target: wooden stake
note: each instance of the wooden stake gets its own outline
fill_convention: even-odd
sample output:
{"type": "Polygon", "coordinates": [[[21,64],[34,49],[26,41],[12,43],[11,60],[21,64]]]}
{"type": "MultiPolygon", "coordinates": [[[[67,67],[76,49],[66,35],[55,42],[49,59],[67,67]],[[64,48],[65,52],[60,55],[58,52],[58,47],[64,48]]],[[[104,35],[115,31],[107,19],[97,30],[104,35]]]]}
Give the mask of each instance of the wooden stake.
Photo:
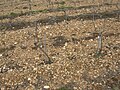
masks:
{"type": "Polygon", "coordinates": [[[97,54],[101,54],[102,48],[102,32],[99,32],[98,37],[98,47],[97,54]]]}
{"type": "Polygon", "coordinates": [[[30,12],[32,9],[31,4],[31,0],[29,0],[29,8],[30,12]]]}

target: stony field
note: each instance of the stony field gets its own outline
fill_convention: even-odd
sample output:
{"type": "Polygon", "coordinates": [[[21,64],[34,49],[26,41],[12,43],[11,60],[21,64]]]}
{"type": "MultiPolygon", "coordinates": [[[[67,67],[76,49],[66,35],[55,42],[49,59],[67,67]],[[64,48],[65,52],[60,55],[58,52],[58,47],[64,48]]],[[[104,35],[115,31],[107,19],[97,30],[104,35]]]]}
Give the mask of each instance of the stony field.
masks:
{"type": "Polygon", "coordinates": [[[0,0],[0,90],[120,90],[120,0],[31,0],[33,1],[25,0],[0,0]],[[97,36],[101,35],[101,43],[97,36]],[[47,86],[50,89],[46,89],[47,86]],[[99,48],[100,44],[102,46],[99,48]]]}

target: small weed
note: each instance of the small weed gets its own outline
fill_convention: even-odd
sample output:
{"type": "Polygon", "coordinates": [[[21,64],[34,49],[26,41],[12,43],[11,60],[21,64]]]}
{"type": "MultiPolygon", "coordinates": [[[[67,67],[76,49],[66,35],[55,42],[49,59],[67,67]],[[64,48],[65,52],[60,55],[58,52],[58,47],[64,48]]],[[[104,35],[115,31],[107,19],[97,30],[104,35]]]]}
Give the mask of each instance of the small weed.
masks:
{"type": "Polygon", "coordinates": [[[8,49],[4,48],[0,48],[0,53],[2,53],[6,51],[8,49]]]}
{"type": "Polygon", "coordinates": [[[114,90],[120,90],[119,87],[118,88],[117,86],[112,89],[114,90]]]}
{"type": "Polygon", "coordinates": [[[57,4],[64,5],[65,3],[65,1],[60,1],[62,2],[56,2],[53,4],[57,4]]]}
{"type": "Polygon", "coordinates": [[[49,11],[46,9],[40,11],[43,13],[47,13],[49,11]]]}
{"type": "Polygon", "coordinates": [[[13,50],[16,46],[12,45],[9,46],[4,48],[0,48],[0,53],[3,53],[7,51],[13,50]]]}
{"type": "Polygon", "coordinates": [[[1,24],[0,30],[5,30],[6,28],[6,26],[2,25],[1,24]]]}
{"type": "Polygon", "coordinates": [[[96,52],[94,56],[96,58],[97,58],[101,57],[101,53],[96,52]]]}
{"type": "Polygon", "coordinates": [[[60,4],[63,5],[65,4],[65,1],[61,1],[60,4]]]}
{"type": "Polygon", "coordinates": [[[75,8],[71,6],[67,6],[61,5],[63,6],[58,7],[58,9],[62,9],[63,10],[67,9],[71,9],[75,8]]]}
{"type": "Polygon", "coordinates": [[[101,58],[105,56],[106,55],[105,51],[104,53],[100,52],[97,51],[94,55],[94,58],[101,58]]]}
{"type": "Polygon", "coordinates": [[[68,42],[70,41],[64,36],[56,36],[52,38],[53,40],[53,44],[52,42],[53,46],[58,47],[63,47],[67,41],[68,42]]]}
{"type": "Polygon", "coordinates": [[[74,86],[76,86],[76,84],[72,82],[68,83],[67,84],[63,86],[56,90],[74,90],[74,86]]]}
{"type": "Polygon", "coordinates": [[[16,13],[12,12],[10,14],[11,17],[16,17],[20,14],[18,13],[16,13]]]}
{"type": "Polygon", "coordinates": [[[62,87],[59,89],[57,90],[71,90],[66,88],[66,87],[62,87]]]}

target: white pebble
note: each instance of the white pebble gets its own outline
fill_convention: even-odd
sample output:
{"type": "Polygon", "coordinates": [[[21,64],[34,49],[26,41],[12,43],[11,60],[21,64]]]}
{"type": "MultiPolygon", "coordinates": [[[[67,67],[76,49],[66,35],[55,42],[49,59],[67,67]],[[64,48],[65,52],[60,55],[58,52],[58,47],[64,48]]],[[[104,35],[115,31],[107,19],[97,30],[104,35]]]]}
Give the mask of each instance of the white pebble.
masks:
{"type": "Polygon", "coordinates": [[[66,49],[65,45],[63,48],[64,49],[66,49]]]}
{"type": "Polygon", "coordinates": [[[52,33],[50,33],[50,36],[52,36],[52,33]]]}
{"type": "Polygon", "coordinates": [[[15,46],[17,43],[18,42],[14,42],[15,46]]]}
{"type": "Polygon", "coordinates": [[[77,87],[72,87],[75,89],[73,90],[77,90],[77,87]]]}
{"type": "Polygon", "coordinates": [[[52,58],[55,59],[57,57],[53,56],[52,58]]]}
{"type": "Polygon", "coordinates": [[[0,57],[2,57],[2,54],[0,54],[0,57]]]}
{"type": "Polygon", "coordinates": [[[51,87],[47,86],[44,86],[44,89],[49,89],[51,87]]]}
{"type": "Polygon", "coordinates": [[[46,30],[47,29],[50,27],[46,26],[46,30]]]}
{"type": "Polygon", "coordinates": [[[32,78],[28,78],[28,81],[32,80],[30,79],[32,78]]]}
{"type": "Polygon", "coordinates": [[[90,41],[93,41],[93,39],[90,39],[90,41]]]}
{"type": "Polygon", "coordinates": [[[38,69],[36,68],[32,69],[35,71],[38,69]]]}
{"type": "Polygon", "coordinates": [[[14,70],[12,69],[8,70],[11,72],[14,70]]]}
{"type": "Polygon", "coordinates": [[[65,47],[66,46],[69,44],[65,43],[65,47]]]}

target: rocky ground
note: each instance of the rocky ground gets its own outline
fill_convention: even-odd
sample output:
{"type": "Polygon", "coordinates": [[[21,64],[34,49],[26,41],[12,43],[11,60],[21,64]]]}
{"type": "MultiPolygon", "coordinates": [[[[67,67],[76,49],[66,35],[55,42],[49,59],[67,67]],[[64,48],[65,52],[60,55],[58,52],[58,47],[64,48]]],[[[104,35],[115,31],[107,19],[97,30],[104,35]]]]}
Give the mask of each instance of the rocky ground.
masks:
{"type": "MultiPolygon", "coordinates": [[[[66,1],[64,6],[59,6],[58,8],[58,4],[54,3],[54,8],[50,9],[52,6],[45,4],[47,6],[39,6],[34,3],[34,11],[29,11],[27,7],[23,7],[23,12],[21,13],[20,9],[17,8],[17,10],[12,7],[3,9],[4,13],[1,13],[0,18],[0,89],[3,90],[44,90],[45,87],[49,87],[50,90],[120,90],[120,23],[118,15],[120,14],[118,6],[116,6],[117,0],[111,4],[107,3],[101,4],[101,2],[98,6],[98,2],[93,3],[89,2],[82,2],[81,6],[78,6],[80,2],[75,2],[66,1]],[[99,32],[102,32],[102,48],[101,53],[97,53],[98,51],[98,38],[99,32]],[[9,9],[14,10],[11,14],[9,11],[8,13],[9,9]]],[[[19,6],[23,6],[20,2],[17,7],[19,6]]],[[[1,5],[5,4],[0,4],[1,5]]]]}

